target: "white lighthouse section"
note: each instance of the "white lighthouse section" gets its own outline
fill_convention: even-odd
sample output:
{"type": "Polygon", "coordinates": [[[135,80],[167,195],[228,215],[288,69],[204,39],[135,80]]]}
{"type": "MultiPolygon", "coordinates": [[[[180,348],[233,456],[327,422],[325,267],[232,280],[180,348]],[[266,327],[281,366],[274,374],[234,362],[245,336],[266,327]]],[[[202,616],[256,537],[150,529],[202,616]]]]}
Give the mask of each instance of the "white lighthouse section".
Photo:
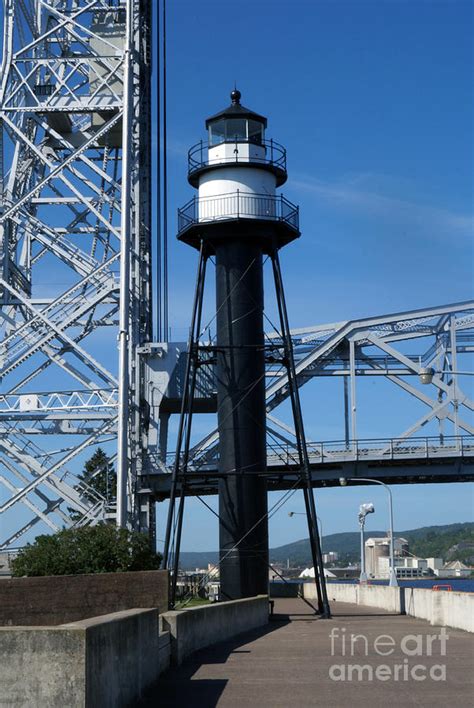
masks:
{"type": "MultiPolygon", "coordinates": [[[[272,172],[245,164],[249,162],[248,158],[228,167],[219,166],[206,172],[200,177],[198,190],[199,202],[199,221],[239,218],[275,218],[276,214],[275,199],[276,177],[272,172]]],[[[245,148],[254,147],[246,144],[237,146],[245,148]]],[[[218,148],[213,148],[209,153],[214,152],[218,148]]],[[[236,147],[227,143],[226,147],[236,147]]]]}

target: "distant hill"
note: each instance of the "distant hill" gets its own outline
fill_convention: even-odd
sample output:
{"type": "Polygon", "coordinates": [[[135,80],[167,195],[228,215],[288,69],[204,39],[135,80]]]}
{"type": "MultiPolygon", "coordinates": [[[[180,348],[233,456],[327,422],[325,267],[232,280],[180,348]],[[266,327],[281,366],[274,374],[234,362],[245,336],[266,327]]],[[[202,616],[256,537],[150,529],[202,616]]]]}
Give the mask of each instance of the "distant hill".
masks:
{"type": "MultiPolygon", "coordinates": [[[[461,560],[467,563],[474,563],[474,521],[454,524],[425,527],[403,531],[396,531],[394,535],[406,538],[409,542],[410,552],[421,557],[441,557],[446,560],[461,560]]],[[[356,532],[345,532],[330,535],[323,537],[323,552],[334,551],[338,553],[342,564],[352,561],[359,560],[360,550],[360,534],[356,532]]],[[[307,566],[311,561],[309,539],[302,539],[270,550],[270,561],[274,563],[286,563],[288,558],[292,566],[307,566]]],[[[180,558],[181,567],[188,570],[207,567],[207,563],[216,563],[218,559],[218,551],[204,551],[200,552],[182,552],[180,558]]],[[[367,537],[382,537],[386,535],[386,531],[374,531],[367,532],[367,537]]]]}

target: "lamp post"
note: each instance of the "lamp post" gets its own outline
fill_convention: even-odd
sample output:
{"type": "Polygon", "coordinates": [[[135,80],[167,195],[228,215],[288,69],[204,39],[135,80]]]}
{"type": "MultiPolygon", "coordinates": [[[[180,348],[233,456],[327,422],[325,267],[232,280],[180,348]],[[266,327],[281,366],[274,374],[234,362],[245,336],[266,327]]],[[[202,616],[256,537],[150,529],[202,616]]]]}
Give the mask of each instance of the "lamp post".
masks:
{"type": "Polygon", "coordinates": [[[361,539],[360,537],[361,545],[361,562],[360,583],[364,583],[367,582],[367,578],[365,562],[365,549],[364,536],[365,520],[367,515],[375,512],[374,504],[370,503],[365,503],[360,505],[358,518],[360,527],[361,539]]]}
{"type": "Polygon", "coordinates": [[[389,497],[389,511],[390,533],[390,561],[389,582],[389,586],[398,587],[398,583],[394,560],[394,543],[393,520],[393,504],[392,493],[388,485],[378,480],[369,478],[347,478],[341,477],[339,480],[341,486],[347,486],[347,481],[354,481],[372,483],[378,484],[382,486],[387,490],[389,497]]]}
{"type": "MultiPolygon", "coordinates": [[[[319,531],[321,539],[321,543],[322,543],[323,537],[323,528],[321,520],[319,516],[316,516],[317,522],[319,526],[319,531]]],[[[301,515],[306,516],[306,512],[300,512],[290,511],[289,510],[288,515],[291,519],[294,515],[301,515]]]]}

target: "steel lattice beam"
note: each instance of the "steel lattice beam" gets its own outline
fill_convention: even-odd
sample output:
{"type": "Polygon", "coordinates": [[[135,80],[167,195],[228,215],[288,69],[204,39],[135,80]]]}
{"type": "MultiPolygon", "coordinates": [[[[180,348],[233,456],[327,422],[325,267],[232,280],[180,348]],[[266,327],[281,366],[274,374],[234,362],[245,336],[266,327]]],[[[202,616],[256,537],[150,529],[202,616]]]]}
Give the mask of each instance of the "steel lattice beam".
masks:
{"type": "Polygon", "coordinates": [[[19,527],[0,544],[16,543],[40,521],[52,529],[72,523],[66,505],[83,514],[83,523],[95,523],[106,515],[106,501],[85,495],[76,477],[85,458],[100,444],[109,446],[110,454],[116,456],[117,427],[124,431],[119,448],[122,478],[122,525],[146,526],[146,518],[140,516],[137,481],[142,464],[141,448],[146,430],[140,405],[143,398],[142,365],[136,350],[151,338],[150,269],[150,159],[148,151],[150,123],[150,0],[5,0],[3,56],[0,89],[1,180],[0,187],[0,479],[6,498],[0,505],[0,513],[7,515],[21,505],[33,515],[28,521],[8,522],[19,527]],[[120,366],[114,342],[125,328],[127,335],[120,366]],[[73,442],[60,451],[58,434],[67,434],[73,442]]]}

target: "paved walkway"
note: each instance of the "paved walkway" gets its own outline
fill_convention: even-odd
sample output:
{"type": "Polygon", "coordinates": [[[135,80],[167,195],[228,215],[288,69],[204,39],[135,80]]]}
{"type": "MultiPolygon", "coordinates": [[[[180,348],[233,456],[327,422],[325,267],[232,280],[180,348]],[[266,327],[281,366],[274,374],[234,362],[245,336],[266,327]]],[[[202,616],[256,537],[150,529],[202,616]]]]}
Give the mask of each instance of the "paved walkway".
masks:
{"type": "Polygon", "coordinates": [[[305,707],[310,706],[388,708],[392,706],[412,706],[469,708],[474,705],[474,638],[469,633],[447,629],[446,655],[442,656],[442,642],[437,637],[427,641],[427,635],[439,635],[440,630],[423,621],[391,614],[375,609],[332,602],[332,620],[321,620],[310,614],[310,609],[300,600],[282,599],[275,601],[275,616],[266,628],[243,635],[233,641],[222,643],[196,653],[180,667],[166,672],[161,678],[150,706],[173,706],[177,708],[210,708],[305,707]],[[443,679],[443,664],[446,671],[446,680],[435,680],[429,675],[443,679]],[[351,653],[351,635],[364,635],[354,640],[351,653]],[[374,640],[381,635],[388,635],[379,640],[374,648],[374,640]],[[370,680],[369,671],[375,672],[370,680]]]}

